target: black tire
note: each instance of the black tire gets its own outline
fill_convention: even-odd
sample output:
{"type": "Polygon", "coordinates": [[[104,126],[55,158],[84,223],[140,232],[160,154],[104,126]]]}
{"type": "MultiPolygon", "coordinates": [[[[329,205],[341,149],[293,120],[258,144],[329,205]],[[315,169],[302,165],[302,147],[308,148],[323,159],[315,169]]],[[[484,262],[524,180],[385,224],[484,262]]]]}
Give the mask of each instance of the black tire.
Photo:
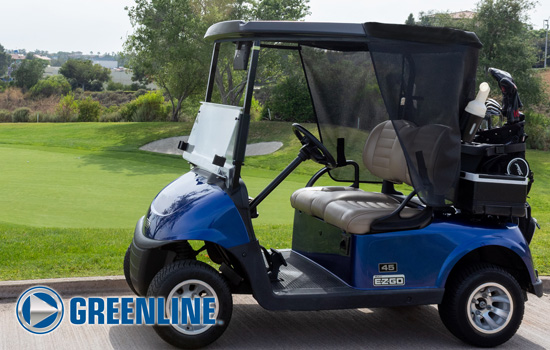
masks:
{"type": "Polygon", "coordinates": [[[467,343],[481,347],[492,347],[497,346],[507,341],[514,335],[521,324],[524,312],[524,299],[522,290],[517,281],[510,273],[500,267],[489,264],[478,264],[467,268],[454,275],[452,280],[447,283],[445,294],[442,302],[438,307],[441,319],[449,331],[458,338],[467,343]]]}
{"type": "Polygon", "coordinates": [[[130,276],[130,263],[131,245],[130,245],[127,250],[125,254],[123,266],[124,274],[127,284],[134,294],[138,295],[139,297],[139,294],[134,287],[130,276]]]}
{"type": "Polygon", "coordinates": [[[204,289],[217,298],[216,306],[218,310],[215,326],[198,326],[198,330],[192,328],[182,327],[175,325],[157,325],[153,326],[158,335],[167,342],[177,347],[188,349],[194,349],[206,346],[219,338],[228,326],[231,318],[233,305],[231,291],[225,279],[214,269],[205,263],[194,260],[181,260],[168,265],[161,269],[151,282],[147,293],[148,297],[163,297],[167,300],[166,305],[169,310],[168,300],[171,293],[183,294],[187,288],[192,291],[204,289]]]}

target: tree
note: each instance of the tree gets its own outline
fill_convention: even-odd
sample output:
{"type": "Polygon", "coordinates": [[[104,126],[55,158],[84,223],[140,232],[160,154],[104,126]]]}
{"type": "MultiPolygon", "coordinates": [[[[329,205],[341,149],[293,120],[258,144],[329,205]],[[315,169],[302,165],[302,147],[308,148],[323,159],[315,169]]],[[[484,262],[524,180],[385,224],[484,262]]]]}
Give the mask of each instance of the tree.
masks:
{"type": "Polygon", "coordinates": [[[453,19],[448,13],[434,14],[432,10],[427,15],[420,13],[420,24],[425,25],[442,26],[468,30],[476,33],[483,45],[480,52],[477,79],[481,81],[486,81],[491,84],[493,91],[498,89],[495,81],[488,75],[488,68],[493,67],[507,71],[512,75],[518,87],[522,100],[526,104],[535,104],[541,101],[543,92],[540,78],[534,74],[532,68],[537,62],[536,49],[533,45],[532,37],[529,33],[530,29],[528,13],[535,5],[534,0],[482,0],[477,4],[476,13],[472,19],[453,19]]]}
{"type": "MultiPolygon", "coordinates": [[[[247,20],[287,20],[289,21],[302,19],[309,14],[309,0],[264,0],[262,1],[243,1],[237,8],[234,14],[238,19],[247,20]]],[[[238,105],[240,102],[246,86],[246,76],[245,72],[236,72],[232,69],[234,49],[227,44],[220,53],[215,80],[215,82],[223,104],[238,105]]],[[[287,53],[272,52],[262,52],[262,62],[267,63],[259,67],[257,80],[272,80],[286,70],[298,66],[285,67],[287,53]]],[[[292,76],[294,72],[289,73],[284,76],[292,76]]]]}
{"type": "Polygon", "coordinates": [[[79,87],[84,90],[101,91],[103,83],[110,81],[110,70],[98,64],[94,64],[89,60],[83,60],[69,59],[60,67],[59,74],[63,75],[69,82],[73,89],[79,87]]]}
{"type": "Polygon", "coordinates": [[[415,25],[425,26],[442,27],[449,27],[459,29],[464,29],[465,25],[463,24],[468,21],[463,19],[457,20],[453,19],[448,12],[436,12],[431,10],[426,12],[422,11],[419,14],[419,20],[415,22],[415,25]]]}
{"type": "Polygon", "coordinates": [[[70,54],[69,52],[64,52],[60,51],[55,54],[54,54],[51,62],[50,63],[51,66],[54,67],[61,67],[70,57],[69,58],[70,54]]]}
{"type": "Polygon", "coordinates": [[[204,20],[214,8],[207,5],[215,1],[182,0],[178,1],[164,0],[151,1],[143,0],[136,0],[136,5],[127,10],[135,33],[129,36],[125,44],[126,54],[131,57],[129,66],[143,76],[150,76],[166,92],[172,105],[172,120],[177,122],[182,103],[187,98],[196,92],[198,88],[204,86],[208,70],[208,57],[211,51],[209,46],[205,45],[203,37],[209,22],[204,20]]]}
{"type": "Polygon", "coordinates": [[[2,77],[7,71],[7,67],[8,69],[11,59],[11,58],[9,54],[5,52],[4,48],[1,44],[0,46],[0,77],[2,77]]]}
{"type": "Polygon", "coordinates": [[[71,87],[69,83],[65,77],[61,75],[54,75],[38,81],[30,90],[31,95],[34,97],[48,97],[54,95],[64,95],[70,93],[71,87]]]}
{"type": "Polygon", "coordinates": [[[405,22],[406,25],[415,25],[416,23],[415,24],[415,19],[412,13],[410,13],[406,21],[405,22]]]}
{"type": "Polygon", "coordinates": [[[303,19],[306,15],[310,14],[309,9],[309,0],[263,0],[257,2],[251,0],[252,10],[253,19],[266,20],[296,20],[303,19]]]}
{"type": "MultiPolygon", "coordinates": [[[[537,60],[536,65],[535,63],[534,68],[544,68],[544,59],[546,40],[546,29],[540,29],[538,30],[530,30],[529,33],[530,39],[531,37],[532,44],[535,48],[537,60]]],[[[549,63],[547,60],[547,66],[549,63]]]]}
{"type": "Polygon", "coordinates": [[[31,88],[40,80],[44,73],[45,69],[47,65],[47,62],[41,59],[34,58],[30,53],[26,58],[26,59],[21,62],[13,74],[15,81],[15,85],[25,90],[27,90],[31,88]]]}
{"type": "MultiPolygon", "coordinates": [[[[131,58],[129,64],[136,74],[137,78],[151,78],[164,89],[172,104],[172,120],[176,122],[183,101],[203,88],[206,82],[212,45],[203,39],[204,34],[209,26],[219,21],[235,19],[296,19],[304,17],[309,8],[306,4],[309,0],[265,0],[261,1],[229,0],[182,0],[178,1],[164,0],[151,1],[145,0],[137,0],[135,5],[127,10],[135,32],[127,40],[125,44],[126,55],[131,58]]],[[[230,61],[223,58],[220,62],[216,83],[223,101],[232,104],[239,102],[244,90],[244,83],[241,77],[234,83],[231,71],[226,70],[230,61]],[[222,87],[224,82],[230,82],[223,91],[222,87]]],[[[231,56],[232,52],[224,51],[221,56],[231,56]]]]}
{"type": "Polygon", "coordinates": [[[542,100],[542,90],[540,78],[534,74],[532,68],[536,61],[535,49],[529,36],[529,21],[528,12],[535,6],[535,2],[531,0],[483,0],[478,4],[477,14],[474,18],[474,25],[475,31],[484,45],[480,53],[479,65],[480,69],[478,77],[482,77],[494,84],[493,79],[488,77],[488,68],[493,67],[502,69],[512,74],[524,103],[536,104],[542,100]]]}

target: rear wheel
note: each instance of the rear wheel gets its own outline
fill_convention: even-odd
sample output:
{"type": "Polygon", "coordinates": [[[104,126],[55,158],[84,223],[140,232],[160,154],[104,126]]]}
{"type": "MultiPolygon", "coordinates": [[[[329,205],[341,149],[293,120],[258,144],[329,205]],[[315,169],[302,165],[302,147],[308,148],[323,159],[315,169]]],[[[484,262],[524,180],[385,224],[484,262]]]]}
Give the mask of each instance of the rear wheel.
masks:
{"type": "Polygon", "coordinates": [[[521,288],[515,278],[505,270],[497,266],[488,264],[481,264],[465,269],[456,275],[453,281],[449,281],[442,304],[438,308],[441,319],[450,332],[458,338],[470,344],[482,347],[494,347],[507,341],[515,334],[521,323],[524,311],[524,300],[521,288]]]}
{"type": "Polygon", "coordinates": [[[157,325],[153,326],[158,335],[168,343],[181,348],[192,349],[203,347],[213,342],[220,337],[228,326],[232,313],[232,297],[230,289],[225,280],[217,271],[203,262],[192,260],[180,260],[162,268],[150,284],[147,295],[153,297],[164,297],[166,301],[165,315],[170,319],[171,311],[171,301],[175,298],[189,298],[193,301],[197,298],[209,297],[214,299],[213,313],[212,318],[216,320],[216,324],[193,324],[187,320],[186,313],[182,312],[186,320],[180,324],[166,325],[157,325]]]}

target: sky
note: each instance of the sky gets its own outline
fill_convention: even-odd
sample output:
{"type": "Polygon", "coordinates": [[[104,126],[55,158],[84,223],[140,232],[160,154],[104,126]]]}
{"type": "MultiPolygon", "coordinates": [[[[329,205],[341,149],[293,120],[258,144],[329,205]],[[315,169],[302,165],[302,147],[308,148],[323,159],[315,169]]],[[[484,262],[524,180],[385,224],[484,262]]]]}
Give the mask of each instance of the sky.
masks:
{"type": "MultiPolygon", "coordinates": [[[[9,49],[43,50],[53,53],[60,51],[81,51],[85,53],[94,52],[108,53],[121,51],[125,38],[133,32],[125,7],[134,5],[134,0],[0,0],[0,44],[9,49]]],[[[403,23],[411,12],[418,20],[418,13],[422,11],[426,12],[430,10],[454,12],[474,9],[477,0],[317,0],[310,0],[311,15],[306,18],[307,21],[336,22],[355,22],[359,23],[371,21],[387,23],[403,23]]],[[[530,14],[531,22],[536,30],[542,28],[544,19],[550,18],[550,0],[540,0],[537,6],[530,14]]]]}

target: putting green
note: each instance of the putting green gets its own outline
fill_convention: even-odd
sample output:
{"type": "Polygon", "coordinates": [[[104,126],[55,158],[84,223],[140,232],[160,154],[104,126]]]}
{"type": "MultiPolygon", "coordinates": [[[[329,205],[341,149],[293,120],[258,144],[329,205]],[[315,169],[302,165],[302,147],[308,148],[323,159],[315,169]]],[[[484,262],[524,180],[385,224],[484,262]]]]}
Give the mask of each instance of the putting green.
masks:
{"type": "Polygon", "coordinates": [[[132,227],[139,216],[143,215],[155,194],[169,182],[185,172],[182,161],[179,170],[177,166],[170,167],[155,165],[155,172],[145,163],[137,161],[112,158],[88,151],[68,151],[64,149],[40,148],[20,148],[0,145],[0,182],[5,186],[0,201],[0,221],[19,224],[44,227],[94,227],[101,228],[132,227]]]}
{"type": "MultiPolygon", "coordinates": [[[[157,155],[143,154],[140,160],[112,157],[107,153],[44,147],[25,147],[0,145],[0,182],[4,187],[0,202],[0,222],[19,224],[41,227],[90,228],[132,228],[139,217],[144,215],[152,199],[165,186],[189,169],[185,161],[176,157],[171,161],[163,160],[162,164],[158,164],[157,155]]],[[[308,177],[296,176],[284,182],[259,208],[261,216],[255,223],[262,224],[288,224],[292,218],[292,210],[289,202],[290,194],[306,182],[308,177]]],[[[260,192],[277,173],[272,171],[254,169],[244,173],[251,197],[260,192]]]]}

